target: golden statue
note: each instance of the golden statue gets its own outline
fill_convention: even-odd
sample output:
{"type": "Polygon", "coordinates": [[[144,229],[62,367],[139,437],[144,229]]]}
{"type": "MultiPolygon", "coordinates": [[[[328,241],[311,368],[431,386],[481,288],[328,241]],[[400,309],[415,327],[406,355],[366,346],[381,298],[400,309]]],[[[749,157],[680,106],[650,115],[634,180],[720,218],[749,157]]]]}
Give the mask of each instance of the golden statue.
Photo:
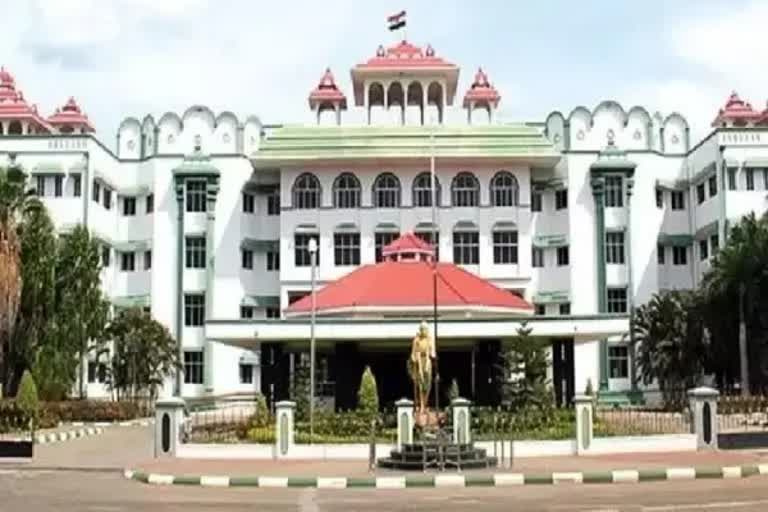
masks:
{"type": "Polygon", "coordinates": [[[410,357],[408,361],[408,372],[414,386],[414,411],[418,423],[425,421],[427,414],[427,407],[432,384],[432,363],[436,356],[436,352],[434,340],[430,335],[426,322],[422,320],[417,335],[413,338],[410,357]]]}

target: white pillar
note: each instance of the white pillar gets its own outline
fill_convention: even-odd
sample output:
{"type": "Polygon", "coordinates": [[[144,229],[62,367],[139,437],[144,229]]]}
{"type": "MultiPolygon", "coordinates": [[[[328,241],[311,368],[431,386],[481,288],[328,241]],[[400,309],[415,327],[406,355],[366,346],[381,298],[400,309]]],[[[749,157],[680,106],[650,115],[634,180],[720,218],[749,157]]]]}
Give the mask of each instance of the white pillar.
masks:
{"type": "Polygon", "coordinates": [[[470,407],[471,402],[461,397],[454,399],[451,403],[453,425],[453,443],[458,444],[467,444],[471,442],[470,417],[470,407]]]}
{"type": "Polygon", "coordinates": [[[184,415],[185,403],[181,398],[175,397],[158,400],[155,405],[154,446],[154,457],[172,457],[176,456],[178,447],[180,443],[185,421],[184,415]]]}
{"type": "Polygon", "coordinates": [[[294,431],[295,427],[294,418],[294,413],[296,405],[294,401],[280,401],[275,404],[276,410],[276,422],[275,439],[276,443],[275,450],[276,458],[280,459],[290,456],[294,443],[294,431]]]}
{"type": "Polygon", "coordinates": [[[424,125],[428,122],[427,115],[426,111],[428,106],[428,92],[423,81],[419,81],[422,89],[422,97],[423,97],[421,109],[421,124],[424,125]]]}
{"type": "Polygon", "coordinates": [[[717,404],[719,396],[719,392],[713,388],[705,387],[699,387],[688,391],[688,395],[690,411],[692,415],[691,422],[692,433],[696,434],[697,438],[697,446],[698,450],[718,450],[718,433],[717,404]]]}
{"type": "Polygon", "coordinates": [[[593,438],[593,397],[586,395],[576,395],[574,399],[576,414],[576,427],[577,455],[588,454],[593,438]]]}
{"type": "Polygon", "coordinates": [[[371,123],[370,99],[370,85],[366,80],[364,83],[364,107],[366,112],[367,120],[367,124],[370,125],[371,123]]]}
{"type": "Polygon", "coordinates": [[[399,400],[395,403],[397,411],[397,445],[399,450],[403,450],[404,445],[413,443],[414,417],[413,410],[414,402],[408,399],[404,398],[399,400]]]}

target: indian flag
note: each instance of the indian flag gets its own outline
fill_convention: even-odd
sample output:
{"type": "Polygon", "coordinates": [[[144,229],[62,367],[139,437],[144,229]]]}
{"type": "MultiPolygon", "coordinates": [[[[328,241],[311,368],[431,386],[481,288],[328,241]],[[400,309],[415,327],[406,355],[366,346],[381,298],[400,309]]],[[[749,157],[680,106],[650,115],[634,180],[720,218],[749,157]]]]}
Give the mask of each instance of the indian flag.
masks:
{"type": "Polygon", "coordinates": [[[389,26],[389,30],[392,31],[402,28],[406,25],[406,11],[404,10],[396,14],[389,16],[387,19],[389,26]]]}

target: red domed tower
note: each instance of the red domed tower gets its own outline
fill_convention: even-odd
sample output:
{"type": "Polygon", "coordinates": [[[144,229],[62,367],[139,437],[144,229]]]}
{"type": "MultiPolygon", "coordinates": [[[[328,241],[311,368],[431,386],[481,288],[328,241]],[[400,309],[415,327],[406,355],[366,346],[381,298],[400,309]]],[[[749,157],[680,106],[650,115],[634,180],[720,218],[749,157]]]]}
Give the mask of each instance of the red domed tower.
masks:
{"type": "Polygon", "coordinates": [[[711,125],[714,127],[731,127],[735,126],[740,127],[755,124],[761,119],[761,113],[754,110],[750,103],[743,101],[734,90],[730,96],[724,107],[720,109],[717,116],[711,125]]]}
{"type": "Polygon", "coordinates": [[[15,81],[13,77],[4,67],[0,67],[0,135],[46,134],[53,131],[51,126],[38,114],[37,107],[27,103],[21,91],[16,89],[15,81]]]}
{"type": "Polygon", "coordinates": [[[472,124],[472,119],[473,111],[478,108],[486,110],[488,114],[488,122],[492,124],[495,111],[501,98],[497,90],[491,85],[485,72],[479,67],[470,89],[465,93],[463,105],[467,112],[467,119],[469,124],[472,124]]]}
{"type": "Polygon", "coordinates": [[[82,111],[74,98],[70,97],[66,104],[62,107],[56,110],[54,114],[48,118],[48,123],[58,129],[59,133],[87,133],[94,132],[95,130],[88,118],[82,111]]]}
{"type": "Polygon", "coordinates": [[[323,111],[330,110],[334,110],[336,117],[336,124],[341,126],[341,111],[347,109],[347,100],[345,95],[337,86],[333,75],[329,67],[327,68],[316,88],[310,92],[309,99],[309,107],[316,113],[317,123],[320,124],[321,115],[323,111]]]}

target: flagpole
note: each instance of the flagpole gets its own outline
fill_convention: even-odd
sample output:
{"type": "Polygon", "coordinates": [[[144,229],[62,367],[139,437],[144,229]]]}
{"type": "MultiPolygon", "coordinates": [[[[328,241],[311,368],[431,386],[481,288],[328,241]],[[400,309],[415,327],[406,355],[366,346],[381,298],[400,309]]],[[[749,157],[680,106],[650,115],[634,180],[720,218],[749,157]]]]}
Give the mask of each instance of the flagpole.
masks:
{"type": "Polygon", "coordinates": [[[434,141],[434,123],[430,121],[430,172],[432,199],[432,228],[433,226],[432,240],[434,249],[433,264],[433,322],[435,355],[434,362],[434,369],[435,409],[439,414],[439,386],[440,382],[439,375],[437,351],[438,335],[438,301],[437,297],[438,283],[438,240],[437,213],[437,201],[438,197],[437,188],[434,141]]]}

